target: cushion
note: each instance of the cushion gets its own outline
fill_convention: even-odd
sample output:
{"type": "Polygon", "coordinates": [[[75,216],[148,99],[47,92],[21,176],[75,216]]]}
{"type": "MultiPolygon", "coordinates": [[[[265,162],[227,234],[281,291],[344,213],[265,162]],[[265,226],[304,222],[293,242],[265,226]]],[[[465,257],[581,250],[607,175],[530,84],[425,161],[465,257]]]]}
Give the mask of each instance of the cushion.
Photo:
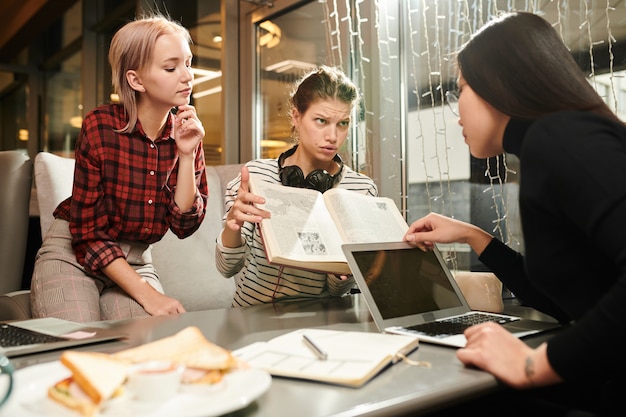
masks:
{"type": "Polygon", "coordinates": [[[59,203],[71,195],[72,189],[75,163],[74,159],[62,157],[48,152],[41,152],[36,155],[34,165],[35,179],[35,183],[40,216],[40,222],[42,239],[44,239],[53,221],[53,213],[59,203]]]}
{"type": "Polygon", "coordinates": [[[21,289],[24,267],[24,261],[27,250],[29,219],[29,208],[32,185],[32,162],[26,150],[0,151],[0,268],[0,294],[21,289]]]}
{"type": "Polygon", "coordinates": [[[20,290],[0,295],[0,320],[4,321],[15,320],[25,320],[31,318],[30,294],[30,290],[20,290]]]}

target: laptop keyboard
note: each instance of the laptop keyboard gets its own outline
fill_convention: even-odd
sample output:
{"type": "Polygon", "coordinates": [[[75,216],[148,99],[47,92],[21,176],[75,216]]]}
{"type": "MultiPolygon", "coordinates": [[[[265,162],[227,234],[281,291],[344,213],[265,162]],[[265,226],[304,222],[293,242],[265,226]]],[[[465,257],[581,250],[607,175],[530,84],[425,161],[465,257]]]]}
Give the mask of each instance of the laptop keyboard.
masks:
{"type": "Polygon", "coordinates": [[[461,334],[469,327],[478,324],[486,322],[495,322],[500,324],[504,324],[519,320],[514,317],[504,317],[481,313],[471,313],[473,314],[464,315],[447,319],[407,327],[408,330],[413,331],[431,336],[439,337],[443,337],[452,335],[461,334]]]}
{"type": "Polygon", "coordinates": [[[66,339],[33,331],[4,323],[0,324],[0,347],[10,347],[21,346],[44,343],[48,343],[67,340],[66,339]]]}

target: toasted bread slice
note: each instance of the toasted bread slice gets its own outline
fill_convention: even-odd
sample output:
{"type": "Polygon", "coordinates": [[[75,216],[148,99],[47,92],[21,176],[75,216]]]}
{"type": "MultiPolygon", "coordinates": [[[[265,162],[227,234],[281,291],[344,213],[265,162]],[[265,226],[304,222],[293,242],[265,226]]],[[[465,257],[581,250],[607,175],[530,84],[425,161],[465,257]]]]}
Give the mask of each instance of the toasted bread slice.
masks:
{"type": "Polygon", "coordinates": [[[73,387],[74,383],[72,376],[58,382],[53,386],[48,389],[48,396],[55,401],[79,413],[83,416],[88,417],[94,416],[99,408],[81,389],[73,387]]]}
{"type": "Polygon", "coordinates": [[[90,398],[97,405],[112,397],[118,388],[122,386],[126,379],[129,366],[128,362],[113,358],[109,354],[68,350],[63,353],[60,359],[63,364],[72,371],[73,379],[78,385],[90,398]]]}
{"type": "Polygon", "coordinates": [[[124,350],[111,355],[113,358],[138,363],[158,360],[163,361],[168,361],[190,368],[205,370],[228,370],[237,364],[235,357],[227,350],[207,340],[197,327],[190,326],[173,335],[136,347],[124,350]]]}
{"type": "Polygon", "coordinates": [[[126,380],[129,366],[127,362],[111,358],[109,354],[90,352],[85,352],[68,350],[62,353],[60,360],[72,372],[72,376],[59,381],[53,386],[48,389],[48,396],[53,400],[88,417],[94,416],[108,399],[119,394],[123,390],[122,385],[126,380]]]}

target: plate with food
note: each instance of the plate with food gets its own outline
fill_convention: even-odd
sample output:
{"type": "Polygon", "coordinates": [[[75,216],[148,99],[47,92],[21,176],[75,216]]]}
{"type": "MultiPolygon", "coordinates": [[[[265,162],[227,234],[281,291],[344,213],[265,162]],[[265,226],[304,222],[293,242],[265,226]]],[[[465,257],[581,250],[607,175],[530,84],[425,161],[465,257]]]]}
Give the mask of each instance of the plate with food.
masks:
{"type": "Polygon", "coordinates": [[[53,417],[93,417],[97,416],[134,417],[155,416],[205,417],[218,416],[246,407],[267,391],[271,384],[271,376],[266,371],[248,366],[225,349],[208,341],[197,328],[192,326],[184,329],[175,335],[112,354],[70,350],[63,352],[59,361],[35,365],[18,370],[15,374],[14,391],[9,400],[0,411],[0,416],[34,417],[43,415],[53,417]]]}

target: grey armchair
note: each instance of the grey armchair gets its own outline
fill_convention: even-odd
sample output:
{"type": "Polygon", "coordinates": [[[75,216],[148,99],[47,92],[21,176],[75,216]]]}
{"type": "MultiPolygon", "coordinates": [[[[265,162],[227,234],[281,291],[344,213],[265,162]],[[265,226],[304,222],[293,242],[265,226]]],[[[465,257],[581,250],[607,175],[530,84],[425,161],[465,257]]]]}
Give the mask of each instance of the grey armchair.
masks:
{"type": "Polygon", "coordinates": [[[12,320],[30,317],[30,306],[28,302],[28,291],[21,291],[22,279],[28,237],[29,217],[29,209],[33,172],[33,163],[25,150],[12,150],[8,151],[0,151],[0,295],[0,320],[12,320]],[[24,298],[19,294],[26,293],[24,298]]]}

